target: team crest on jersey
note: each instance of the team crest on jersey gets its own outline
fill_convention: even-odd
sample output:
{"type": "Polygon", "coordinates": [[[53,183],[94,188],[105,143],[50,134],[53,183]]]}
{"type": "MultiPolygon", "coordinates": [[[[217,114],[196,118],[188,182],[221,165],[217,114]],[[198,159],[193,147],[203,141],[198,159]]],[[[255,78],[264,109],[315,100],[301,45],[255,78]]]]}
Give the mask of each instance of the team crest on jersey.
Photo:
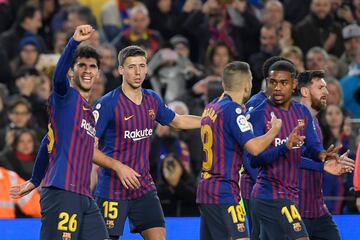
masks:
{"type": "Polygon", "coordinates": [[[71,240],[71,233],[67,232],[63,232],[62,236],[62,240],[71,240]]]}
{"type": "Polygon", "coordinates": [[[96,124],[99,118],[99,111],[96,110],[92,112],[95,120],[95,122],[96,124]]]}
{"type": "Polygon", "coordinates": [[[110,229],[114,228],[114,220],[106,220],[106,225],[108,229],[110,229]]]}
{"type": "Polygon", "coordinates": [[[301,223],[297,222],[298,223],[293,223],[293,227],[294,231],[299,232],[303,229],[302,228],[301,223]]]}
{"type": "Polygon", "coordinates": [[[245,225],[244,223],[238,223],[237,226],[238,231],[240,232],[244,232],[246,230],[245,225]]]}
{"type": "Polygon", "coordinates": [[[149,109],[148,114],[149,112],[149,116],[151,119],[155,119],[155,114],[154,109],[149,109]]]}
{"type": "Polygon", "coordinates": [[[244,115],[239,115],[236,120],[236,122],[241,132],[245,132],[251,130],[251,127],[249,123],[244,115]]]}

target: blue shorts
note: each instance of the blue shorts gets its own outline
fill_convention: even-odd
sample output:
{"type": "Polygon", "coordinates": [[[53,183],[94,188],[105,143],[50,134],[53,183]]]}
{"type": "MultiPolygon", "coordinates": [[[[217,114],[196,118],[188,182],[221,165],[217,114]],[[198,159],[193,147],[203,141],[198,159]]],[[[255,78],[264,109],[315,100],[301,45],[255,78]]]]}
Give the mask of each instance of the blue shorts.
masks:
{"type": "Polygon", "coordinates": [[[306,226],[310,239],[323,240],[341,240],[340,235],[337,226],[334,221],[333,222],[332,216],[327,214],[327,215],[322,216],[317,218],[303,218],[303,220],[306,226]]]}
{"type": "Polygon", "coordinates": [[[309,237],[304,223],[295,205],[292,201],[283,199],[276,200],[272,200],[250,199],[253,227],[258,226],[261,228],[251,233],[251,239],[254,240],[260,239],[258,232],[260,232],[261,239],[285,240],[289,239],[297,239],[303,237],[309,237]]]}
{"type": "Polygon", "coordinates": [[[100,240],[107,239],[108,235],[105,224],[98,207],[94,200],[89,197],[60,189],[49,187],[51,188],[43,188],[41,192],[41,199],[40,201],[42,217],[41,219],[42,223],[40,233],[40,239],[43,240],[78,240],[100,240]]]}
{"type": "Polygon", "coordinates": [[[98,205],[101,210],[101,213],[104,218],[106,226],[108,230],[110,237],[114,238],[118,238],[123,235],[123,231],[125,222],[127,217],[129,217],[130,229],[132,233],[140,233],[145,230],[156,227],[165,227],[165,223],[164,216],[158,196],[156,191],[152,191],[147,193],[138,199],[130,200],[117,201],[113,201],[98,197],[96,200],[98,205]]]}
{"type": "Polygon", "coordinates": [[[249,235],[245,223],[245,213],[243,207],[239,204],[200,204],[199,207],[201,215],[200,220],[200,240],[226,240],[230,239],[247,238],[249,235]]]}

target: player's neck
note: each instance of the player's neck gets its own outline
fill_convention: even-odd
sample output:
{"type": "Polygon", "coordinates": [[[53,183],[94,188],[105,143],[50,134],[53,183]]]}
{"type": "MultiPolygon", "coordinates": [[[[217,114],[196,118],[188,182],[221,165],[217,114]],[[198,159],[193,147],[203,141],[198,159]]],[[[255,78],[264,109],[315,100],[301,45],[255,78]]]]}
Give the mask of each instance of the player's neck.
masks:
{"type": "Polygon", "coordinates": [[[142,98],[142,92],[141,87],[135,89],[130,86],[126,84],[122,84],[121,87],[123,94],[133,102],[138,105],[141,104],[142,98]]]}
{"type": "Polygon", "coordinates": [[[243,91],[224,91],[224,94],[229,95],[233,101],[241,105],[243,104],[243,98],[244,100],[243,91]]]}
{"type": "Polygon", "coordinates": [[[318,111],[311,107],[311,102],[307,101],[305,100],[307,99],[302,98],[301,101],[301,103],[305,105],[308,109],[310,112],[313,118],[314,117],[318,114],[318,111]]]}

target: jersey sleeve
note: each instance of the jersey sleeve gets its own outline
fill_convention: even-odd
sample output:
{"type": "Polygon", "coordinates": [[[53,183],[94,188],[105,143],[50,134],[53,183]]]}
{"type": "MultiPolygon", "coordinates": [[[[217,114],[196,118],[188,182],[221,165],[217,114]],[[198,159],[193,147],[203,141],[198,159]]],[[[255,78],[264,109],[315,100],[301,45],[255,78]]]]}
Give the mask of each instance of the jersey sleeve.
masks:
{"type": "Polygon", "coordinates": [[[42,139],[35,161],[35,162],[32,173],[32,178],[31,176],[30,182],[34,184],[36,188],[37,187],[39,186],[45,175],[49,164],[49,155],[47,149],[47,145],[49,144],[48,135],[44,135],[46,136],[42,139]]]}
{"type": "Polygon", "coordinates": [[[168,108],[163,101],[159,95],[154,92],[152,92],[152,95],[155,99],[157,103],[158,107],[158,109],[156,115],[156,121],[160,123],[162,125],[167,125],[171,122],[172,122],[175,117],[175,112],[168,108]]]}
{"type": "Polygon", "coordinates": [[[61,96],[65,96],[70,88],[70,84],[68,79],[67,76],[68,71],[72,64],[75,51],[79,43],[72,38],[71,38],[64,50],[56,66],[55,71],[53,77],[53,83],[54,91],[57,95],[61,96]]]}
{"type": "Polygon", "coordinates": [[[301,169],[305,169],[320,172],[324,172],[324,163],[320,162],[317,162],[305,157],[301,157],[300,166],[301,169]]]}
{"type": "Polygon", "coordinates": [[[320,161],[319,156],[320,152],[324,151],[323,145],[320,142],[318,134],[317,135],[315,124],[310,112],[307,108],[308,107],[303,106],[304,111],[307,123],[305,131],[305,141],[304,141],[306,148],[307,155],[308,155],[310,159],[312,159],[316,161],[320,161]]]}
{"type": "Polygon", "coordinates": [[[254,138],[254,134],[253,134],[251,125],[247,120],[240,106],[238,105],[232,104],[223,111],[225,111],[224,115],[226,118],[224,127],[229,129],[230,135],[234,136],[234,137],[238,143],[242,148],[246,143],[246,142],[253,138],[254,138]]]}
{"type": "Polygon", "coordinates": [[[104,97],[100,98],[94,106],[93,113],[96,125],[96,136],[97,138],[101,138],[105,129],[106,129],[109,122],[112,118],[114,113],[113,114],[112,108],[113,110],[113,105],[111,95],[105,95],[104,97]]]}
{"type": "Polygon", "coordinates": [[[243,155],[243,165],[246,171],[251,178],[251,180],[255,182],[258,174],[258,169],[253,167],[251,167],[250,160],[251,162],[250,157],[251,157],[249,153],[246,150],[243,155]]]}

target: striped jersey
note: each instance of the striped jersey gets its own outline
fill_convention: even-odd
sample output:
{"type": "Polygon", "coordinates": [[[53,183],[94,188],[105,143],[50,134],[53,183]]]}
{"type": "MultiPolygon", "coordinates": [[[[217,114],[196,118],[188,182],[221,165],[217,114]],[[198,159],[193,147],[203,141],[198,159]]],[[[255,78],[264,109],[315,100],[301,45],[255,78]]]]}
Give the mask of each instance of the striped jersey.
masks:
{"type": "Polygon", "coordinates": [[[49,98],[48,105],[49,118],[48,133],[49,145],[48,143],[49,159],[49,166],[43,181],[43,187],[54,187],[88,196],[91,196],[90,187],[90,180],[94,148],[95,134],[95,122],[90,104],[83,98],[78,91],[70,86],[67,77],[68,70],[72,62],[74,52],[78,44],[75,40],[71,39],[64,51],[56,67],[53,79],[54,88],[49,98]]]}
{"type": "Polygon", "coordinates": [[[201,178],[198,184],[197,193],[197,203],[208,204],[238,203],[240,199],[239,172],[242,162],[242,150],[245,143],[253,137],[252,129],[243,113],[241,106],[233,101],[228,94],[216,99],[207,105],[202,115],[201,126],[201,136],[203,144],[203,158],[201,178]]]}
{"type": "Polygon", "coordinates": [[[138,105],[131,101],[123,92],[121,88],[117,88],[100,98],[95,105],[93,113],[96,120],[96,134],[99,139],[99,147],[102,152],[130,167],[140,174],[139,180],[141,184],[140,189],[126,189],[121,183],[115,171],[103,168],[100,169],[98,183],[96,188],[95,195],[102,198],[113,200],[125,200],[136,199],[148,192],[156,189],[152,178],[149,171],[149,153],[151,144],[150,139],[153,133],[156,121],[163,125],[169,124],[175,118],[175,113],[166,106],[162,100],[154,91],[150,90],[142,89],[142,102],[138,105]]]}
{"type": "MultiPolygon", "coordinates": [[[[245,199],[250,199],[253,186],[255,183],[258,171],[257,168],[252,168],[250,165],[250,160],[247,153],[246,154],[246,150],[243,155],[243,170],[241,173],[240,185],[241,193],[241,197],[245,199]]],[[[247,113],[246,115],[250,114],[251,111],[258,106],[266,99],[266,94],[262,91],[261,91],[251,97],[245,104],[247,113]]]]}
{"type": "MultiPolygon", "coordinates": [[[[300,215],[304,218],[318,218],[324,215],[329,213],[324,201],[322,187],[322,180],[323,176],[322,172],[308,170],[306,169],[301,169],[300,172],[299,187],[300,191],[299,196],[299,211],[300,215]]],[[[322,133],[319,124],[318,119],[314,116],[314,125],[319,138],[322,142],[323,138],[322,137],[322,133]]]]}
{"type": "Polygon", "coordinates": [[[320,152],[324,150],[314,129],[312,117],[307,107],[295,101],[291,101],[289,109],[285,110],[279,108],[273,105],[270,100],[266,100],[259,106],[250,113],[250,121],[253,126],[255,136],[259,136],[264,134],[269,130],[271,117],[272,112],[276,117],[282,119],[282,126],[280,131],[268,149],[256,157],[251,156],[251,161],[257,161],[262,162],[268,161],[276,156],[276,159],[267,165],[260,165],[257,179],[252,191],[252,197],[259,199],[286,199],[298,203],[298,191],[299,175],[301,156],[301,148],[293,149],[282,152],[277,156],[272,153],[279,151],[287,139],[291,132],[300,122],[304,122],[304,128],[300,131],[300,135],[305,135],[305,144],[309,156],[313,159],[317,159],[320,152]]]}

